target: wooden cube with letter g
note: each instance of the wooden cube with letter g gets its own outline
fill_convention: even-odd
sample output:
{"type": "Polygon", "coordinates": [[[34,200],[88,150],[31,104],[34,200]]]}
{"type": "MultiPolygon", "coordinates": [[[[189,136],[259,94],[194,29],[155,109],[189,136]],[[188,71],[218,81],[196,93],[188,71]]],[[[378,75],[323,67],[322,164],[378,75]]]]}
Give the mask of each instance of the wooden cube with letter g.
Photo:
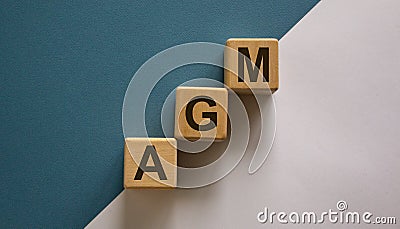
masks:
{"type": "Polygon", "coordinates": [[[176,90],[175,124],[175,138],[180,139],[186,139],[192,141],[196,140],[213,141],[213,140],[218,141],[224,140],[227,136],[228,116],[227,112],[228,110],[228,93],[227,89],[223,88],[199,87],[178,87],[176,90]]]}
{"type": "Polygon", "coordinates": [[[124,159],[124,188],[172,188],[176,187],[177,179],[177,144],[175,138],[125,138],[124,159]]]}

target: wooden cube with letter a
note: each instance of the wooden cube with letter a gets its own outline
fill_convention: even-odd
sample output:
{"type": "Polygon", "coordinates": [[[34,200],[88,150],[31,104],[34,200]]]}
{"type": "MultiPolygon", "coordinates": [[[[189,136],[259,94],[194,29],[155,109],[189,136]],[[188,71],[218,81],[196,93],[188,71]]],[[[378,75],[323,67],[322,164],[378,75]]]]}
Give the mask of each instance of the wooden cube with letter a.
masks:
{"type": "Polygon", "coordinates": [[[238,93],[250,94],[252,89],[254,93],[258,93],[269,92],[268,86],[272,93],[278,89],[279,85],[278,53],[278,39],[260,38],[232,38],[227,40],[224,58],[225,71],[224,76],[224,82],[226,86],[238,93]]]}
{"type": "Polygon", "coordinates": [[[124,188],[172,188],[176,187],[177,177],[177,144],[175,138],[125,138],[124,159],[124,188]]]}
{"type": "Polygon", "coordinates": [[[227,89],[223,88],[199,87],[178,87],[176,90],[175,126],[175,138],[182,139],[186,139],[192,141],[197,140],[214,141],[212,140],[221,141],[227,137],[227,133],[228,117],[227,113],[228,105],[228,93],[227,89]]]}

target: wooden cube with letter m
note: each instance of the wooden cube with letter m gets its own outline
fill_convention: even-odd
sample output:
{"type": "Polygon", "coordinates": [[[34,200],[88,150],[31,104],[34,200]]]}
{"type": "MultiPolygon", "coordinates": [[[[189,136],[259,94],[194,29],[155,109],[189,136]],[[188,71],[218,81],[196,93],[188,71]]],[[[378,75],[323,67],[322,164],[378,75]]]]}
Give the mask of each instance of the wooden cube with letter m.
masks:
{"type": "Polygon", "coordinates": [[[279,87],[278,48],[278,40],[269,38],[232,38],[227,40],[224,57],[224,68],[225,66],[224,81],[225,85],[239,94],[264,93],[275,92],[279,87]]]}
{"type": "Polygon", "coordinates": [[[124,161],[124,188],[172,188],[176,187],[177,177],[177,144],[175,138],[125,138],[124,161]]]}

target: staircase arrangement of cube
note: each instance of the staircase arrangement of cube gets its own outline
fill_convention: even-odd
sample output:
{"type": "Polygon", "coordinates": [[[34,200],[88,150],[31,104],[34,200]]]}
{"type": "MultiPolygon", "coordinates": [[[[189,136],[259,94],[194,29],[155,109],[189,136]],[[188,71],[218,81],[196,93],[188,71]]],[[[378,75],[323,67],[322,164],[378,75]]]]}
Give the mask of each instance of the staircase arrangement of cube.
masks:
{"type": "Polygon", "coordinates": [[[266,93],[275,92],[279,86],[278,47],[278,40],[269,38],[232,38],[227,40],[226,47],[234,52],[224,52],[224,83],[226,88],[196,87],[177,87],[176,92],[175,121],[174,138],[126,138],[124,150],[124,188],[175,188],[177,184],[177,148],[180,140],[199,141],[222,141],[227,138],[228,126],[228,88],[239,94],[266,93]]]}

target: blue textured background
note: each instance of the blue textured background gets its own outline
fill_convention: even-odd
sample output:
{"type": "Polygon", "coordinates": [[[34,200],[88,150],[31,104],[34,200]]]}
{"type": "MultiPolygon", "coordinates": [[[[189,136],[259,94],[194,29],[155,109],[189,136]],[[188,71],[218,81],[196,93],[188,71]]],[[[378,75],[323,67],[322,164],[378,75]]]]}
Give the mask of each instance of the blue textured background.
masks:
{"type": "MultiPolygon", "coordinates": [[[[198,41],[209,41],[223,44],[229,37],[281,37],[316,4],[315,0],[304,1],[286,0],[282,1],[251,2],[209,1],[164,2],[148,1],[144,3],[124,1],[118,3],[89,1],[78,2],[44,1],[29,1],[23,2],[1,1],[0,6],[0,93],[1,99],[0,172],[1,191],[0,200],[0,227],[50,226],[55,227],[83,227],[113,199],[122,189],[123,141],[121,122],[121,111],[124,93],[133,74],[147,59],[166,48],[182,43],[198,41]]],[[[222,70],[211,66],[192,66],[179,69],[169,74],[157,87],[150,99],[148,121],[150,135],[162,136],[159,120],[160,104],[174,86],[186,80],[204,76],[222,80],[222,70]]]]}

